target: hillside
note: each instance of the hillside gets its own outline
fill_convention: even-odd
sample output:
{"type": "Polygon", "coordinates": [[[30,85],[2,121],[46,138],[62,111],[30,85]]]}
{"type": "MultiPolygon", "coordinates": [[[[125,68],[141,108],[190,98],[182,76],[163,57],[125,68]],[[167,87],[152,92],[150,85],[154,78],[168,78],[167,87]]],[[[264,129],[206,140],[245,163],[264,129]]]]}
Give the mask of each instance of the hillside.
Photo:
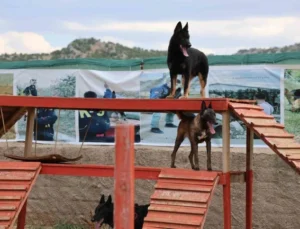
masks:
{"type": "Polygon", "coordinates": [[[105,42],[92,38],[86,39],[77,39],[73,41],[65,48],[50,53],[28,54],[0,54],[0,61],[12,61],[41,60],[64,59],[87,58],[95,58],[118,59],[122,59],[145,58],[163,56],[167,56],[167,51],[152,50],[148,50],[144,49],[138,47],[130,48],[118,43],[109,42],[105,42]]]}
{"type": "MultiPolygon", "coordinates": [[[[91,38],[85,39],[77,39],[73,41],[66,47],[56,51],[49,53],[27,54],[16,54],[18,53],[10,54],[0,54],[0,61],[17,61],[40,60],[66,59],[87,58],[95,58],[118,59],[123,59],[146,58],[153,57],[166,56],[168,51],[160,50],[149,50],[137,47],[131,48],[118,43],[108,42],[104,42],[99,39],[91,38]]],[[[233,54],[238,54],[242,55],[246,54],[267,53],[272,53],[291,52],[300,51],[300,42],[292,45],[281,47],[261,48],[242,49],[233,54]]]]}
{"type": "Polygon", "coordinates": [[[268,54],[275,53],[295,52],[300,51],[300,43],[295,43],[295,44],[282,47],[278,47],[264,48],[258,48],[242,49],[235,53],[236,54],[240,55],[251,54],[260,54],[264,53],[268,54]]]}

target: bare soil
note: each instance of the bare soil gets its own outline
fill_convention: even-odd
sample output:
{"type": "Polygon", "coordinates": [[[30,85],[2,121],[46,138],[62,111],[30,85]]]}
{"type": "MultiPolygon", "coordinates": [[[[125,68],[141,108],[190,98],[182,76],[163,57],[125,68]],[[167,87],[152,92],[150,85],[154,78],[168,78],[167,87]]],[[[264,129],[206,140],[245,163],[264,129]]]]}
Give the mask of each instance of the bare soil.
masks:
{"type": "MultiPolygon", "coordinates": [[[[114,196],[114,180],[111,178],[58,176],[40,175],[29,197],[27,212],[27,225],[44,226],[52,226],[58,223],[83,224],[82,217],[89,219],[89,211],[95,208],[102,194],[114,196]]],[[[283,161],[274,153],[267,149],[255,148],[254,164],[253,222],[253,228],[272,229],[294,229],[299,228],[300,222],[300,177],[283,161]]],[[[136,157],[135,164],[140,166],[163,167],[169,167],[172,148],[168,147],[136,146],[136,157]]],[[[232,189],[232,228],[237,229],[245,228],[245,184],[236,183],[231,185],[232,189]]],[[[82,151],[84,158],[76,163],[114,165],[114,146],[90,146],[84,145],[82,151]]],[[[213,197],[204,229],[223,229],[223,215],[222,186],[219,185],[213,197]]],[[[135,198],[137,203],[143,204],[148,203],[153,192],[155,181],[149,180],[135,180],[135,198]]],[[[245,149],[231,148],[231,170],[245,171],[245,149]]],[[[191,148],[187,147],[180,147],[176,161],[178,167],[191,169],[187,157],[191,148]]],[[[57,153],[71,157],[77,157],[80,145],[57,145],[57,153]]],[[[222,170],[222,148],[213,148],[212,159],[213,170],[222,170]]],[[[24,148],[24,143],[9,143],[10,152],[21,155],[24,148]]],[[[54,145],[37,145],[37,154],[48,154],[53,153],[54,145]]],[[[204,149],[199,148],[200,168],[206,170],[206,157],[204,149]]],[[[6,149],[6,143],[0,143],[0,160],[8,160],[2,156],[6,149]]]]}

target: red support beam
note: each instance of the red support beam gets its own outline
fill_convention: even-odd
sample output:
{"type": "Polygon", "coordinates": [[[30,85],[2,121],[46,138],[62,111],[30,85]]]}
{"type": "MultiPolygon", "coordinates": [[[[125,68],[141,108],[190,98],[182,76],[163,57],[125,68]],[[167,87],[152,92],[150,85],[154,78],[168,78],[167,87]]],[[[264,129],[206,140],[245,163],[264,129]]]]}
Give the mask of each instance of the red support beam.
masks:
{"type": "MultiPolygon", "coordinates": [[[[83,164],[44,164],[43,162],[42,167],[40,174],[48,175],[71,176],[82,176],[93,177],[91,176],[98,177],[114,177],[114,166],[110,165],[83,164]]],[[[157,180],[160,172],[162,168],[147,167],[135,166],[135,179],[142,179],[157,180]]]]}
{"type": "Polygon", "coordinates": [[[114,220],[114,227],[117,229],[134,229],[134,193],[135,185],[134,166],[134,125],[117,125],[116,128],[115,168],[114,179],[115,177],[114,191],[115,195],[114,220]]]}
{"type": "Polygon", "coordinates": [[[246,229],[252,229],[252,216],[253,188],[253,140],[254,134],[253,130],[248,127],[247,126],[246,145],[246,229]]]}
{"type": "Polygon", "coordinates": [[[228,173],[224,173],[223,176],[225,180],[225,184],[223,186],[223,200],[224,218],[224,229],[231,229],[231,190],[230,186],[231,186],[230,176],[230,172],[226,172],[228,173]]]}
{"type": "Polygon", "coordinates": [[[21,107],[44,108],[75,110],[97,109],[98,110],[124,111],[145,112],[147,111],[156,112],[182,111],[199,112],[202,101],[206,101],[207,103],[212,102],[212,107],[216,112],[220,112],[228,110],[228,99],[224,98],[186,99],[122,99],[120,98],[116,99],[92,98],[65,98],[61,97],[19,96],[0,96],[0,106],[7,107],[21,107]]]}
{"type": "Polygon", "coordinates": [[[27,200],[26,200],[19,214],[18,219],[17,225],[17,229],[24,229],[26,224],[26,216],[27,204],[27,200]]]}

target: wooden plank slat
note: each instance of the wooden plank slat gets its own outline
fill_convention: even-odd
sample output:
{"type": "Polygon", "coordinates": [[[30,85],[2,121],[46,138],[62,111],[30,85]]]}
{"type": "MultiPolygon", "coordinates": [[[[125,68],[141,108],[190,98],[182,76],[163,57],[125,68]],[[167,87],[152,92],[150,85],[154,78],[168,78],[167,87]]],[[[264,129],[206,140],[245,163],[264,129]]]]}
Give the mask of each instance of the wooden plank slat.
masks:
{"type": "Polygon", "coordinates": [[[266,119],[272,119],[275,118],[271,115],[267,115],[261,110],[242,109],[235,109],[235,112],[239,115],[243,117],[254,117],[266,119]]]}
{"type": "Polygon", "coordinates": [[[188,186],[190,185],[207,186],[212,187],[214,183],[214,181],[200,180],[191,180],[187,179],[165,178],[159,178],[160,183],[161,182],[175,184],[184,184],[188,186]]]}
{"type": "Polygon", "coordinates": [[[294,135],[293,134],[285,133],[261,133],[262,137],[269,138],[288,138],[293,139],[294,137],[294,135]]]}
{"type": "Polygon", "coordinates": [[[0,161],[0,170],[8,170],[17,171],[24,170],[35,171],[41,166],[40,162],[25,162],[27,163],[21,162],[14,162],[0,161]]]}
{"type": "Polygon", "coordinates": [[[296,154],[287,155],[287,158],[290,160],[300,160],[300,153],[296,154]]]}
{"type": "Polygon", "coordinates": [[[183,169],[162,169],[161,173],[159,174],[159,178],[165,178],[182,179],[197,180],[210,181],[214,181],[218,175],[218,173],[216,172],[199,171],[195,171],[183,169]]]}
{"type": "Polygon", "coordinates": [[[253,130],[256,131],[260,133],[264,133],[264,134],[268,133],[269,134],[284,133],[289,133],[287,132],[282,128],[272,127],[253,127],[253,130]]]}
{"type": "Polygon", "coordinates": [[[0,194],[0,200],[21,200],[22,198],[22,196],[15,196],[17,195],[12,196],[6,195],[8,196],[1,196],[0,194]]]}
{"type": "Polygon", "coordinates": [[[176,206],[183,206],[192,207],[203,208],[207,208],[207,203],[189,202],[180,201],[170,200],[165,200],[151,199],[150,201],[150,205],[153,204],[160,204],[176,206]]]}
{"type": "Polygon", "coordinates": [[[151,197],[151,199],[171,200],[181,201],[190,202],[194,202],[207,203],[208,199],[209,199],[210,193],[193,192],[187,191],[179,191],[161,190],[155,190],[151,197]]]}
{"type": "Polygon", "coordinates": [[[0,183],[0,191],[10,190],[15,191],[19,190],[20,191],[26,191],[28,187],[27,185],[22,185],[6,184],[4,185],[0,183]]]}
{"type": "Polygon", "coordinates": [[[199,226],[187,225],[178,224],[174,224],[158,222],[144,222],[143,227],[143,229],[175,229],[199,229],[199,226]]]}
{"type": "Polygon", "coordinates": [[[174,190],[191,191],[212,192],[212,186],[202,185],[201,186],[192,184],[187,185],[185,184],[175,183],[171,183],[158,181],[155,185],[156,190],[157,189],[174,190]]]}
{"type": "Polygon", "coordinates": [[[279,123],[275,122],[273,123],[266,123],[256,124],[250,125],[250,127],[255,128],[263,128],[263,127],[267,128],[271,128],[284,129],[285,127],[285,126],[279,123]]]}
{"type": "Polygon", "coordinates": [[[203,216],[199,215],[187,214],[179,213],[161,212],[149,211],[147,215],[147,219],[144,221],[151,222],[155,222],[166,223],[175,224],[192,225],[197,226],[201,225],[201,224],[203,220],[203,216]]]}
{"type": "Polygon", "coordinates": [[[154,211],[173,212],[178,213],[188,213],[186,212],[193,214],[197,214],[202,215],[206,213],[207,209],[205,208],[197,208],[193,207],[179,206],[170,205],[156,204],[151,204],[148,209],[149,212],[149,210],[154,211]]]}
{"type": "Polygon", "coordinates": [[[266,124],[275,124],[277,123],[275,119],[268,119],[252,118],[244,118],[245,121],[249,124],[257,125],[266,124]]]}
{"type": "Polygon", "coordinates": [[[300,153],[300,150],[298,149],[280,149],[277,151],[281,154],[286,157],[287,156],[300,153]]]}
{"type": "Polygon", "coordinates": [[[33,172],[14,172],[16,171],[10,172],[6,172],[0,171],[0,181],[31,181],[34,177],[35,173],[33,172]]]}
{"type": "Polygon", "coordinates": [[[10,221],[11,219],[11,217],[9,216],[0,216],[0,221],[10,221]]]}
{"type": "Polygon", "coordinates": [[[248,109],[257,109],[255,108],[262,110],[263,110],[260,106],[253,104],[249,104],[245,103],[235,102],[232,100],[230,100],[228,105],[233,108],[236,109],[244,107],[248,109]]]}
{"type": "Polygon", "coordinates": [[[18,208],[16,206],[12,205],[4,205],[1,203],[0,207],[0,211],[14,211],[18,208]]]}

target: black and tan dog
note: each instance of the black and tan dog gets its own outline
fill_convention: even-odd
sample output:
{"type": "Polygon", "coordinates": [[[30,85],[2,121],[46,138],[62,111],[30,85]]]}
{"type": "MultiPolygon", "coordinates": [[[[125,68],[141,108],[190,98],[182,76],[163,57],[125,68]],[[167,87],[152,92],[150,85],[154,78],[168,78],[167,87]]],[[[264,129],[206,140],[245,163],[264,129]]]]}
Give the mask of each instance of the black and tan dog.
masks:
{"type": "Polygon", "coordinates": [[[173,151],[171,157],[171,168],[176,168],[175,164],[176,154],[181,144],[187,136],[189,140],[191,145],[191,151],[188,157],[191,165],[192,169],[199,170],[198,147],[198,143],[206,142],[207,158],[207,170],[212,170],[211,161],[211,140],[212,136],[215,132],[213,125],[216,123],[216,112],[212,109],[211,102],[207,108],[206,104],[203,100],[201,107],[201,111],[196,116],[192,113],[188,113],[178,112],[176,113],[179,119],[181,119],[177,130],[177,134],[173,151]]]}
{"type": "Polygon", "coordinates": [[[188,29],[188,22],[183,29],[180,20],[176,26],[173,34],[170,40],[168,50],[167,62],[170,73],[171,81],[171,92],[168,98],[174,98],[176,87],[177,74],[182,74],[182,83],[184,90],[184,95],[180,98],[187,98],[189,94],[191,81],[194,77],[198,76],[200,84],[200,93],[202,98],[205,98],[205,87],[206,87],[209,68],[207,56],[202,52],[196,49],[191,47],[190,37],[188,29]]]}

